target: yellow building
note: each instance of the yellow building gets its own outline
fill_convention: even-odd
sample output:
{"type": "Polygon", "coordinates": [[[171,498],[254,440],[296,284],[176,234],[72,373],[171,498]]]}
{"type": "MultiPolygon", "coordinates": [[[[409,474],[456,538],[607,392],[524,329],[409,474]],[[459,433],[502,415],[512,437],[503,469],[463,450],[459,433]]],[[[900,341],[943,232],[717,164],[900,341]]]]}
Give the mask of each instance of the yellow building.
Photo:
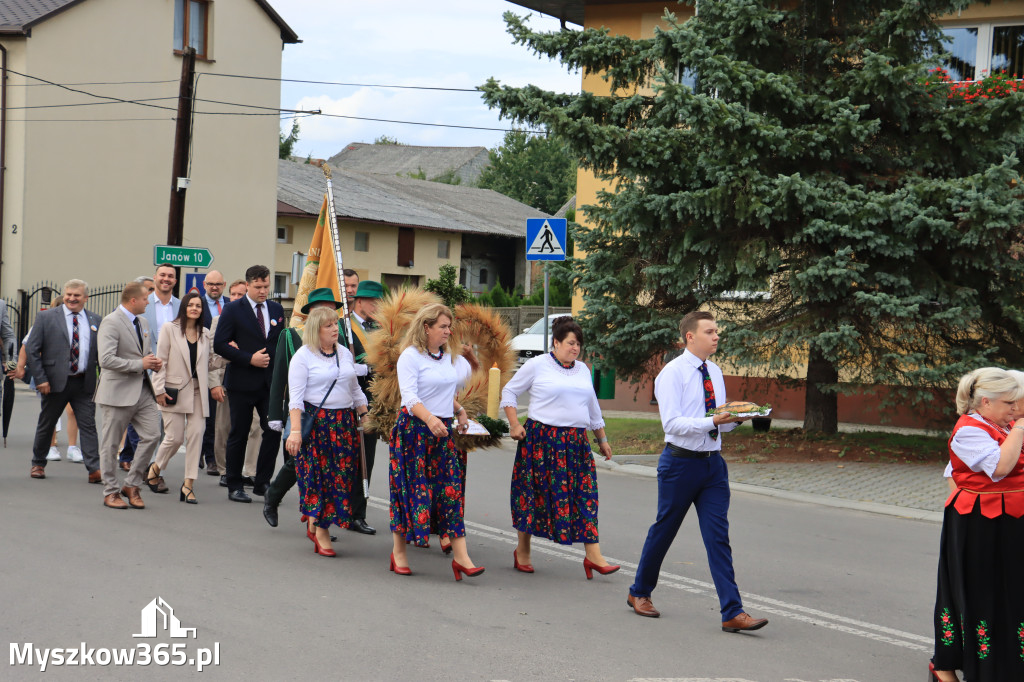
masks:
{"type": "Polygon", "coordinates": [[[2,175],[0,292],[7,298],[43,279],[59,282],[75,277],[97,285],[124,281],[153,271],[154,246],[167,242],[176,110],[184,47],[197,48],[195,108],[191,146],[190,186],[186,193],[183,245],[210,248],[215,266],[230,277],[240,275],[249,264],[273,262],[276,207],[278,115],[265,115],[279,106],[282,51],[285,44],[299,42],[295,33],[265,0],[16,0],[0,0],[0,58],[6,74],[0,99],[0,162],[5,170],[2,175]],[[272,80],[241,79],[234,75],[267,77],[272,80]]]}

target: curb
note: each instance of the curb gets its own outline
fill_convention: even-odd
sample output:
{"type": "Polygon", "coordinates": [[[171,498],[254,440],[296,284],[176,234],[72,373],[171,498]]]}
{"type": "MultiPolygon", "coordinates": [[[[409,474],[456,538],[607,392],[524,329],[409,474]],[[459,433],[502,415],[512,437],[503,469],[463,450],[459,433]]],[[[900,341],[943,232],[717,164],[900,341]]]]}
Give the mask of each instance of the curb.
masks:
{"type": "MultiPolygon", "coordinates": [[[[792,501],[890,516],[900,518],[939,523],[943,521],[943,513],[932,511],[865,501],[850,500],[820,494],[797,492],[774,488],[730,481],[730,487],[733,491],[766,496],[792,501]]],[[[619,464],[613,461],[607,461],[595,454],[595,462],[598,467],[605,469],[612,473],[628,474],[650,478],[657,478],[656,468],[637,464],[619,464]]]]}

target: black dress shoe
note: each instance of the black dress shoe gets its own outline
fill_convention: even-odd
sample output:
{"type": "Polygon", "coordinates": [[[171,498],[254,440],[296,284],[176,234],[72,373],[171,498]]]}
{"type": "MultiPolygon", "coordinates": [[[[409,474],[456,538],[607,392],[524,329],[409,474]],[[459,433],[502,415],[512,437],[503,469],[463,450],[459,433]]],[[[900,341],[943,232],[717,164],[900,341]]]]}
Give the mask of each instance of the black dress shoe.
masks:
{"type": "Polygon", "coordinates": [[[199,463],[198,462],[199,469],[204,469],[204,462],[203,458],[200,458],[199,463]]]}
{"type": "Polygon", "coordinates": [[[259,496],[265,496],[270,486],[266,484],[257,484],[253,486],[252,494],[259,496]]]}
{"type": "Polygon", "coordinates": [[[210,465],[207,470],[207,475],[212,476],[219,476],[221,473],[216,466],[210,465]]]}
{"type": "Polygon", "coordinates": [[[255,481],[253,477],[245,476],[241,478],[243,486],[251,487],[255,486],[255,481]]]}
{"type": "Polygon", "coordinates": [[[272,505],[267,501],[265,501],[263,511],[264,518],[271,527],[278,527],[278,509],[276,505],[272,505]]]}
{"type": "Polygon", "coordinates": [[[245,491],[240,489],[238,490],[230,491],[229,494],[228,499],[232,501],[246,503],[252,503],[252,498],[244,492],[245,491]]]}
{"type": "Polygon", "coordinates": [[[367,524],[365,520],[361,519],[357,519],[350,521],[349,530],[363,534],[372,535],[376,534],[376,530],[367,524]]]}
{"type": "Polygon", "coordinates": [[[222,475],[220,476],[219,485],[222,487],[228,487],[228,485],[226,479],[226,475],[222,475]]]}

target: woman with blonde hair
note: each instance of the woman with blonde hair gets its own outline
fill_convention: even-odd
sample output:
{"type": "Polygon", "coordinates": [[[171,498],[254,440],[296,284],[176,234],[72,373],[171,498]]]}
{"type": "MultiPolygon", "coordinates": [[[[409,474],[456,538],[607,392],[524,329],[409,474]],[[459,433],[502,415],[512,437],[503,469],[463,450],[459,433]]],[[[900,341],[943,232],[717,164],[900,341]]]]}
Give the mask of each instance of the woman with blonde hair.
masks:
{"type": "Polygon", "coordinates": [[[955,670],[960,669],[971,682],[1024,679],[1024,661],[1020,654],[1024,633],[1024,585],[1018,575],[1024,560],[1024,467],[1024,423],[1015,422],[1024,393],[1024,386],[1013,374],[999,368],[980,368],[961,378],[955,400],[959,417],[948,444],[954,490],[946,501],[940,545],[937,596],[934,614],[935,648],[930,668],[932,679],[947,682],[957,680],[955,670]]]}
{"type": "Polygon", "coordinates": [[[401,411],[391,435],[390,460],[391,526],[393,541],[390,569],[400,575],[411,575],[406,553],[406,543],[410,542],[422,547],[427,546],[431,533],[449,536],[454,554],[452,569],[457,582],[464,575],[473,577],[483,573],[484,568],[475,566],[468,555],[465,537],[463,493],[462,458],[452,438],[453,427],[464,433],[468,421],[464,408],[455,401],[456,392],[469,378],[472,370],[466,359],[458,355],[452,355],[448,346],[454,317],[450,309],[442,304],[431,304],[422,308],[410,324],[396,368],[401,396],[401,411]]]}
{"type": "Polygon", "coordinates": [[[303,345],[291,358],[288,373],[290,432],[285,444],[288,453],[294,457],[302,514],[315,522],[315,532],[307,531],[317,554],[326,557],[337,556],[331,544],[330,525],[348,528],[352,520],[352,494],[358,478],[359,447],[356,422],[367,415],[367,399],[359,387],[352,353],[338,342],[338,314],[333,307],[317,307],[310,310],[303,331],[303,345]],[[304,413],[314,419],[312,433],[303,441],[301,421],[304,413]]]}

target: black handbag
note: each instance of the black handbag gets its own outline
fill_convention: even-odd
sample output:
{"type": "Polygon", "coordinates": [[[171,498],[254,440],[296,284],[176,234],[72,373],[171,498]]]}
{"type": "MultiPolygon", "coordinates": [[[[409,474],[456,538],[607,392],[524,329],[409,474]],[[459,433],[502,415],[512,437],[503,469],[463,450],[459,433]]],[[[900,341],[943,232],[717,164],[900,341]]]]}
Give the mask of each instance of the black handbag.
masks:
{"type": "Polygon", "coordinates": [[[165,402],[166,405],[175,405],[177,401],[179,393],[179,389],[165,386],[164,391],[166,397],[165,402]]]}
{"type": "MultiPolygon", "coordinates": [[[[316,413],[320,410],[336,384],[337,378],[330,386],[320,404],[313,413],[305,412],[301,415],[301,436],[303,444],[307,443],[311,435],[315,421],[316,413]]],[[[336,367],[339,363],[336,355],[336,367]]]]}

